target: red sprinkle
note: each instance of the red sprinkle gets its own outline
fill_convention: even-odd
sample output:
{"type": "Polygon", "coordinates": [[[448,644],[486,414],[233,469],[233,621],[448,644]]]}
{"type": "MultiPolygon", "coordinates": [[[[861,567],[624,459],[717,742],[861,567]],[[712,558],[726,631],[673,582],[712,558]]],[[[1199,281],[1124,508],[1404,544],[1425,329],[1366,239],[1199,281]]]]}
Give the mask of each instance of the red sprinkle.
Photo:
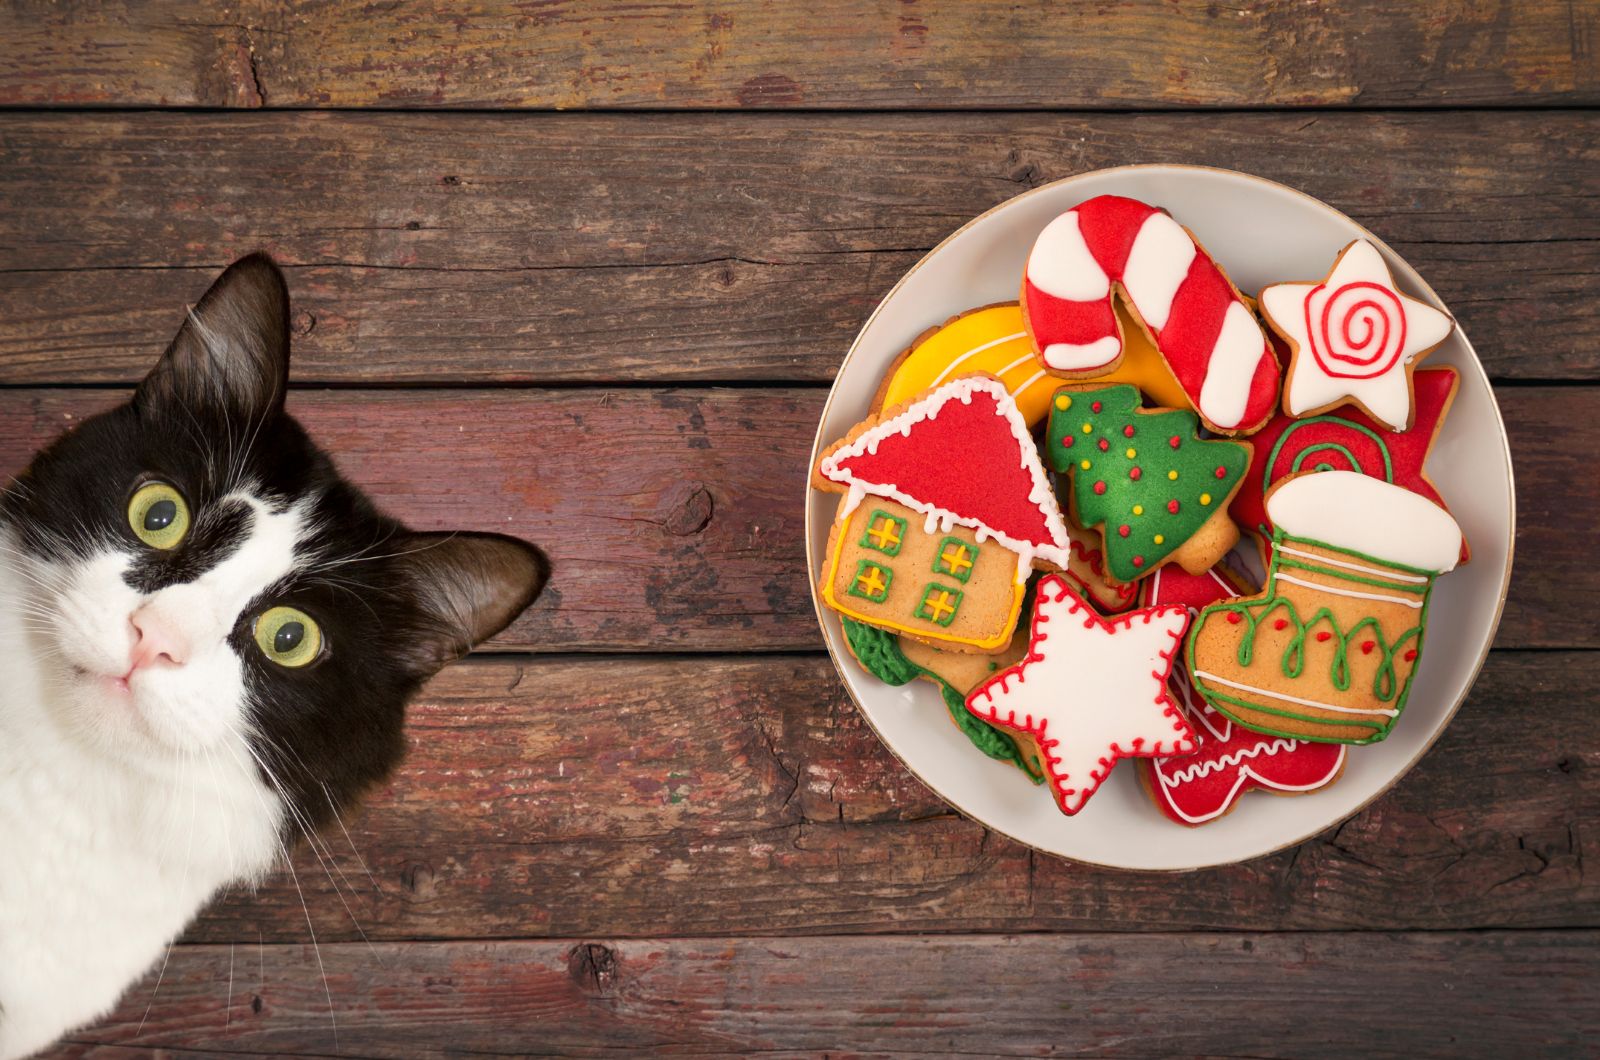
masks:
{"type": "Polygon", "coordinates": [[[1098,481],[1093,485],[1093,490],[1096,495],[1104,495],[1107,487],[1104,481],[1098,481]]]}
{"type": "Polygon", "coordinates": [[[1181,508],[1177,499],[1173,499],[1167,503],[1167,510],[1172,514],[1177,514],[1181,508]]]}
{"type": "Polygon", "coordinates": [[[1227,620],[1232,624],[1237,624],[1242,621],[1242,617],[1239,612],[1231,611],[1227,613],[1227,620]]]}
{"type": "Polygon", "coordinates": [[[1144,559],[1141,555],[1132,556],[1132,564],[1136,567],[1142,567],[1144,563],[1144,559]]]}
{"type": "Polygon", "coordinates": [[[1375,647],[1375,642],[1370,640],[1364,642],[1360,645],[1363,654],[1369,654],[1375,647]]]}
{"type": "Polygon", "coordinates": [[[1097,413],[1101,412],[1103,407],[1101,401],[1094,401],[1091,406],[1093,412],[1097,413]]]}
{"type": "Polygon", "coordinates": [[[1332,634],[1327,631],[1318,632],[1316,639],[1320,642],[1325,642],[1331,638],[1332,634]]]}
{"type": "Polygon", "coordinates": [[[1412,661],[1417,658],[1418,652],[1414,649],[1406,651],[1403,657],[1405,661],[1412,661]]]}
{"type": "Polygon", "coordinates": [[[1141,478],[1142,473],[1140,468],[1134,467],[1130,470],[1129,475],[1130,479],[1137,481],[1141,478]]]}
{"type": "Polygon", "coordinates": [[[1126,523],[1118,527],[1118,532],[1121,537],[1126,538],[1130,535],[1131,529],[1126,523]]]}
{"type": "Polygon", "coordinates": [[[1287,620],[1280,618],[1274,622],[1274,629],[1279,630],[1285,629],[1288,624],[1287,620]]]}
{"type": "Polygon", "coordinates": [[[1063,436],[1061,443],[1064,448],[1071,448],[1074,443],[1074,438],[1069,434],[1063,436]]]}
{"type": "Polygon", "coordinates": [[[1131,424],[1124,426],[1124,436],[1130,438],[1134,436],[1135,432],[1134,428],[1131,424]]]}
{"type": "Polygon", "coordinates": [[[1181,440],[1179,436],[1174,436],[1169,439],[1169,444],[1174,450],[1178,449],[1181,443],[1181,440]]]}
{"type": "Polygon", "coordinates": [[[1226,469],[1220,465],[1216,470],[1215,474],[1218,479],[1226,479],[1226,469]]]}
{"type": "Polygon", "coordinates": [[[1109,450],[1109,441],[1103,438],[1098,441],[1098,448],[1103,452],[1109,450]]]}

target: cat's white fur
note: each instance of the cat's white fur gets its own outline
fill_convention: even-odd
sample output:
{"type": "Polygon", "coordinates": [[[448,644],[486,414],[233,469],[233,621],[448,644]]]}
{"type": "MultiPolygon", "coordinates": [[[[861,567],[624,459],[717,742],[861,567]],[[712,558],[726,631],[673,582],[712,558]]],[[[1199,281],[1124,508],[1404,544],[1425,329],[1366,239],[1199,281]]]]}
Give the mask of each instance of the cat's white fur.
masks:
{"type": "Polygon", "coordinates": [[[0,1060],[25,1056],[108,1011],[132,982],[162,959],[167,946],[220,888],[262,875],[279,855],[284,803],[261,777],[246,740],[251,725],[241,662],[226,639],[243,609],[294,567],[302,516],[298,509],[276,510],[245,492],[224,500],[249,505],[254,518],[240,548],[193,582],[142,595],[122,581],[133,548],[107,547],[88,560],[45,564],[24,555],[9,528],[0,527],[0,1060]],[[163,663],[134,670],[123,691],[113,676],[128,672],[136,633],[130,617],[140,609],[184,645],[182,665],[163,663]]]}

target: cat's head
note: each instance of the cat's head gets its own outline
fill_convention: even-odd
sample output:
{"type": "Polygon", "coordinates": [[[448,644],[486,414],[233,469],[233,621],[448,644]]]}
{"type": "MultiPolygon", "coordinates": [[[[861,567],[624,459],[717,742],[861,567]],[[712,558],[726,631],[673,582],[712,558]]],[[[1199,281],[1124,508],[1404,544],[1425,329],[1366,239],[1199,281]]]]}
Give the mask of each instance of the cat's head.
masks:
{"type": "MultiPolygon", "coordinates": [[[[415,533],[378,511],[283,409],[289,356],[289,303],[282,275],[267,257],[256,254],[232,265],[189,313],[177,336],[129,402],[86,421],[38,454],[0,501],[9,553],[24,599],[15,603],[50,692],[45,701],[64,737],[130,765],[148,767],[205,756],[220,768],[245,771],[310,823],[320,823],[393,768],[401,753],[404,706],[426,678],[514,619],[542,589],[547,569],[540,551],[520,541],[491,534],[415,533]]],[[[405,460],[450,460],[447,451],[403,454],[405,460]]]]}

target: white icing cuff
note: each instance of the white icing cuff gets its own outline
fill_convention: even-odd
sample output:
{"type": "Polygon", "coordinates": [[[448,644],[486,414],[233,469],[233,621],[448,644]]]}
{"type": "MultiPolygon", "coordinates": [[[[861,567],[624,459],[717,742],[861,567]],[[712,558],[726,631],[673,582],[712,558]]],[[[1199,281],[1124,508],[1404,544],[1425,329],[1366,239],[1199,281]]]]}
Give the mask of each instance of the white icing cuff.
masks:
{"type": "Polygon", "coordinates": [[[1078,371],[1109,365],[1121,353],[1122,344],[1118,336],[1114,334],[1102,337],[1089,344],[1052,343],[1043,349],[1043,360],[1048,367],[1060,371],[1078,371]]]}
{"type": "Polygon", "coordinates": [[[1457,523],[1446,511],[1422,496],[1376,478],[1352,471],[1323,471],[1297,477],[1278,486],[1267,499],[1266,510],[1273,524],[1288,534],[1399,565],[1441,573],[1454,569],[1459,560],[1463,535],[1457,523]]]}

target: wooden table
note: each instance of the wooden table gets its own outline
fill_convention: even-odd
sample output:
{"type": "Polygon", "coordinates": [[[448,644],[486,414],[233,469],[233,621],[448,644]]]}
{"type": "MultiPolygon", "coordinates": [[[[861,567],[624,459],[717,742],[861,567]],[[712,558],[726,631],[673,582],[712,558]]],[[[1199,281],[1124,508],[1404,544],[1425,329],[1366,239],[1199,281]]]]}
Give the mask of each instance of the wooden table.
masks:
{"type": "Polygon", "coordinates": [[[434,1052],[755,1052],[1399,1054],[1585,1052],[1600,1036],[1600,836],[1600,570],[1588,561],[1600,500],[1589,452],[1600,446],[1600,59],[1600,10],[1593,1],[1004,5],[955,1],[405,3],[19,2],[0,15],[0,453],[11,470],[65,423],[122,395],[223,264],[260,245],[285,263],[296,302],[293,409],[387,507],[416,526],[502,529],[545,545],[558,573],[541,602],[485,651],[434,680],[413,713],[408,763],[320,857],[303,849],[288,872],[218,901],[114,1015],[63,1051],[405,1056],[434,1052]],[[955,815],[899,767],[857,716],[821,648],[803,563],[801,499],[808,446],[829,382],[855,330],[904,269],[966,219],[1041,181],[1133,160],[1202,163],[1250,170],[1326,199],[1393,243],[1456,311],[1495,380],[1520,478],[1519,564],[1496,649],[1461,714],[1415,772],[1364,813],[1296,850],[1182,877],[1094,870],[1038,856],[955,815]]]}

